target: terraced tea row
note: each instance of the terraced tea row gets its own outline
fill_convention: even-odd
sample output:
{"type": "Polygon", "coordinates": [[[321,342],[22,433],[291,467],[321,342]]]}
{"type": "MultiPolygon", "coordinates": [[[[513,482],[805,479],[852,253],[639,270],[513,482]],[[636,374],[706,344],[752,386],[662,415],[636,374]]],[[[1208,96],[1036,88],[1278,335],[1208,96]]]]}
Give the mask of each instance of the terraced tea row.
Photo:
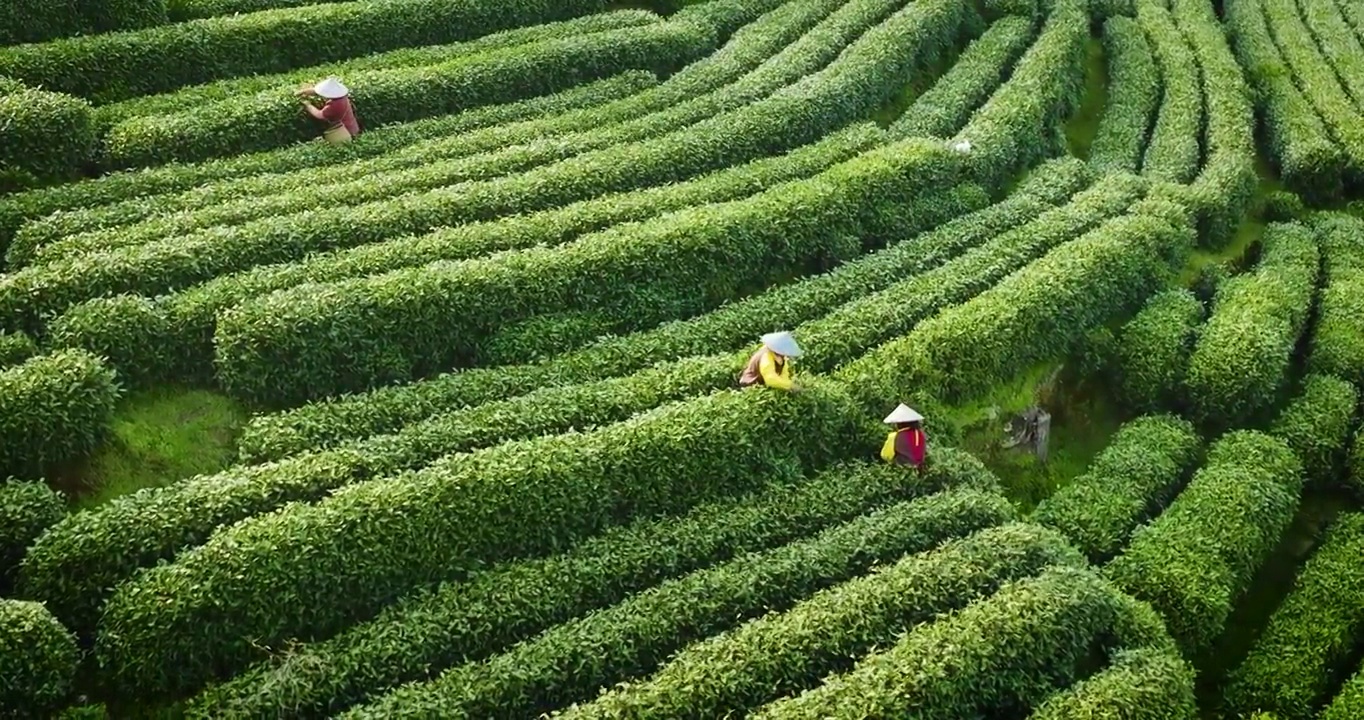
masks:
{"type": "MultiPolygon", "coordinates": [[[[126,297],[102,298],[77,305],[48,327],[53,344],[92,348],[112,359],[130,380],[145,382],[168,378],[212,379],[212,336],[219,312],[251,299],[305,284],[359,278],[409,268],[416,270],[433,262],[466,260],[508,250],[563,246],[615,225],[651,221],[659,215],[701,205],[744,198],[799,178],[812,176],[881,143],[884,133],[869,125],[859,124],[825,137],[820,142],[779,157],[761,159],[684,182],[570,204],[562,208],[466,225],[308,258],[300,262],[264,266],[248,272],[230,275],[153,300],[126,297]],[[129,336],[140,338],[130,346],[129,336]]],[[[947,215],[962,206],[952,192],[932,195],[941,203],[923,202],[947,215]]]]}
{"type": "MultiPolygon", "coordinates": [[[[1017,227],[1032,229],[1061,228],[1053,237],[1066,240],[1064,227],[1086,227],[1122,210],[1140,194],[1140,183],[1115,179],[1078,198],[1074,210],[1051,212],[1045,221],[1038,219],[1053,205],[1062,203],[1089,183],[1081,162],[1065,160],[1044,166],[1002,203],[949,223],[923,237],[852,261],[826,274],[774,289],[689,320],[670,323],[638,334],[602,340],[590,346],[537,363],[497,368],[477,368],[405,386],[396,386],[256,418],[244,432],[240,450],[245,458],[255,461],[275,459],[316,447],[330,447],[346,440],[391,431],[434,414],[521,395],[544,387],[569,385],[629,374],[659,363],[692,356],[742,349],[772,323],[793,327],[812,320],[862,296],[876,293],[895,282],[908,280],[956,252],[970,248],[1017,227]]],[[[1012,236],[1022,241],[1029,233],[1020,231],[1012,236]]],[[[961,272],[957,277],[970,278],[970,272],[961,272]]]]}
{"type": "Polygon", "coordinates": [[[98,107],[95,112],[96,123],[108,126],[133,117],[179,112],[196,105],[246,96],[287,86],[293,88],[329,75],[345,75],[351,72],[427,66],[495,51],[529,45],[540,41],[565,39],[572,36],[653,24],[661,20],[658,14],[645,10],[619,10],[503,31],[459,43],[403,48],[326,65],[294,69],[284,73],[239,77],[188,87],[169,93],[142,96],[98,107]]]}
{"type": "MultiPolygon", "coordinates": [[[[428,683],[404,687],[343,715],[350,717],[391,717],[394,712],[419,712],[451,717],[480,717],[535,714],[591,697],[596,688],[607,687],[635,672],[651,670],[659,660],[688,643],[731,628],[745,620],[788,608],[815,592],[911,553],[929,549],[950,537],[966,534],[1008,519],[1011,511],[1003,496],[966,490],[887,507],[783,548],[750,555],[659,585],[608,609],[553,628],[486,661],[456,666],[428,683]]],[[[929,600],[928,612],[934,604],[946,605],[952,601],[942,597],[929,600]]]]}
{"type": "MultiPolygon", "coordinates": [[[[715,50],[713,29],[701,23],[678,20],[568,37],[426,66],[347,73],[348,81],[363,89],[355,93],[354,102],[363,109],[367,128],[411,121],[464,109],[514,101],[563,90],[580,83],[640,68],[665,75],[715,50]]],[[[180,111],[129,118],[112,125],[102,139],[100,165],[109,170],[159,165],[171,161],[189,162],[284,146],[313,137],[316,131],[299,115],[295,87],[278,87],[249,96],[184,105],[180,111]]]]}
{"type": "MultiPolygon", "coordinates": [[[[117,656],[106,655],[115,666],[140,662],[139,658],[176,657],[181,667],[191,667],[190,654],[218,644],[211,640],[207,647],[201,638],[195,643],[198,650],[188,647],[178,647],[173,651],[125,645],[138,635],[145,639],[138,642],[166,643],[186,638],[191,628],[224,628],[225,637],[240,638],[243,634],[228,623],[247,621],[254,630],[247,633],[259,638],[274,636],[282,630],[265,629],[299,621],[282,619],[271,607],[279,598],[281,577],[270,578],[272,589],[268,599],[250,586],[266,578],[250,571],[252,547],[268,550],[275,563],[283,562],[291,568],[289,581],[297,585],[296,597],[331,597],[317,583],[346,582],[349,589],[346,606],[312,607],[306,631],[296,624],[288,632],[316,632],[343,621],[342,617],[361,612],[361,603],[372,603],[383,594],[399,588],[389,585],[395,582],[407,587],[425,573],[436,573],[435,577],[449,577],[459,562],[439,548],[471,548],[477,540],[460,529],[474,526],[457,518],[456,507],[463,506],[477,512],[490,511],[493,506],[470,492],[475,487],[486,487],[491,493],[498,484],[489,473],[505,465],[494,459],[510,452],[509,458],[523,452],[542,454],[558,443],[570,443],[573,455],[558,454],[560,461],[546,478],[557,486],[553,495],[567,502],[570,495],[592,492],[596,498],[590,506],[604,510],[601,481],[620,489],[606,492],[628,492],[632,498],[630,506],[643,513],[645,503],[664,502],[660,495],[644,496],[646,480],[628,474],[630,465],[613,463],[609,458],[624,447],[632,447],[631,455],[656,458],[666,451],[662,445],[646,450],[639,442],[650,442],[648,433],[634,435],[636,442],[616,434],[636,432],[630,429],[649,427],[655,422],[665,422],[670,432],[682,430],[684,421],[669,416],[684,409],[711,406],[704,414],[707,423],[727,428],[723,439],[713,448],[700,439],[699,429],[687,430],[692,463],[713,455],[729,455],[728,471],[715,468],[706,474],[706,485],[723,480],[727,488],[743,487],[737,478],[727,477],[743,465],[736,460],[733,432],[740,426],[758,428],[767,426],[773,419],[761,420],[755,417],[730,422],[723,419],[729,406],[734,413],[747,406],[756,408],[775,401],[783,407],[802,408],[801,423],[820,422],[825,432],[796,432],[790,437],[819,438],[819,445],[830,444],[816,453],[824,457],[834,447],[841,447],[843,453],[859,444],[844,433],[861,425],[866,416],[836,388],[811,380],[811,384],[797,399],[773,398],[763,393],[724,393],[657,411],[628,422],[598,431],[575,441],[572,436],[509,444],[471,455],[451,457],[414,475],[357,485],[314,506],[292,506],[279,513],[248,521],[218,534],[205,545],[181,555],[174,565],[149,571],[117,591],[106,609],[100,637],[110,639],[117,637],[122,648],[117,656]],[[324,562],[318,552],[326,552],[307,538],[314,532],[334,537],[333,531],[325,529],[330,522],[346,522],[351,529],[344,535],[353,543],[367,536],[373,539],[363,550],[369,557],[385,558],[382,564],[362,569],[352,564],[324,562]],[[390,512],[401,512],[406,519],[403,524],[366,527],[364,536],[345,518],[357,512],[366,517],[377,517],[390,512]],[[154,612],[169,621],[175,615],[174,625],[157,624],[149,628],[147,611],[138,608],[138,597],[170,597],[170,591],[183,600],[162,602],[154,612]],[[473,485],[466,485],[446,475],[452,472],[478,472],[478,481],[473,485]],[[591,468],[572,469],[569,458],[580,452],[592,457],[591,468]],[[305,567],[281,557],[291,547],[311,558],[305,567]],[[205,604],[204,599],[193,599],[195,587],[216,587],[213,603],[205,604]],[[221,603],[229,581],[242,588],[230,603],[221,603]],[[141,589],[149,583],[172,583],[151,593],[141,589]],[[435,498],[456,487],[463,487],[458,497],[435,498]],[[555,477],[575,476],[569,486],[549,479],[555,477]],[[296,529],[274,528],[288,522],[300,522],[296,529]],[[440,513],[423,513],[421,507],[441,507],[440,513]],[[359,512],[355,503],[364,503],[370,509],[359,512]],[[208,622],[204,612],[213,613],[214,622],[208,622]],[[380,594],[369,595],[362,589],[367,587],[380,594]],[[451,533],[464,533],[458,542],[451,533]],[[222,615],[227,608],[232,608],[232,616],[222,615]],[[259,532],[259,541],[247,539],[259,532]],[[219,579],[209,582],[208,573],[219,579]],[[545,446],[543,452],[536,451],[541,444],[545,446]],[[252,607],[249,617],[243,613],[252,607]],[[186,573],[197,564],[199,568],[186,573]]],[[[1132,242],[1133,232],[1120,223],[1087,242],[1083,239],[1065,246],[1029,268],[1063,263],[1059,258],[1085,257],[1109,267],[1124,267],[1097,250],[1106,244],[1098,238],[1121,237],[1127,254],[1143,257],[1143,263],[1126,263],[1135,270],[1150,262],[1145,256],[1150,250],[1132,242]]],[[[567,532],[588,522],[596,522],[588,506],[573,500],[575,511],[568,515],[554,514],[557,519],[545,524],[567,532]]],[[[502,517],[509,517],[518,502],[533,502],[537,492],[526,495],[523,464],[515,463],[522,490],[517,496],[521,501],[510,498],[498,505],[502,517]]],[[[1038,299],[1012,303],[1017,315],[1028,318],[1042,312],[1059,312],[1038,299]]],[[[542,542],[550,538],[488,538],[489,543],[496,541],[499,556],[532,541],[542,542]]],[[[228,640],[218,649],[211,650],[218,666],[248,649],[229,649],[233,641],[228,640]]],[[[1115,311],[1103,303],[1111,301],[1112,295],[1090,296],[1091,314],[1097,315],[1115,311]]],[[[981,297],[939,317],[955,319],[959,314],[972,312],[990,292],[981,297]]],[[[1027,339],[1015,341],[1024,357],[1043,350],[1027,339]]],[[[1120,277],[1114,284],[1150,285],[1150,279],[1120,277]]],[[[667,503],[677,503],[687,496],[674,486],[668,495],[667,503]]],[[[138,677],[156,677],[159,673],[141,668],[129,673],[138,677]]],[[[666,482],[671,486],[690,474],[672,473],[666,482]]],[[[773,437],[764,441],[753,440],[754,448],[772,444],[773,437]]],[[[772,458],[775,448],[765,447],[763,457],[772,458]]],[[[1150,237],[1152,242],[1171,242],[1157,234],[1150,237]]],[[[350,546],[349,552],[361,552],[361,546],[350,546]]],[[[536,501],[537,513],[547,510],[536,501]]],[[[796,418],[785,418],[781,422],[797,422],[796,418]]],[[[982,343],[999,342],[993,338],[982,343]]],[[[655,483],[661,479],[649,475],[655,483]]],[[[1024,273],[1013,277],[1029,277],[1024,273]]]]}
{"type": "MultiPolygon", "coordinates": [[[[684,72],[636,98],[587,111],[511,127],[497,126],[480,133],[423,143],[362,163],[228,184],[218,192],[202,187],[168,202],[139,200],[126,209],[122,204],[89,215],[117,215],[125,210],[156,213],[160,216],[128,226],[122,225],[85,237],[62,238],[28,227],[16,236],[16,248],[27,249],[47,238],[91,249],[137,245],[208,227],[231,225],[323,207],[349,206],[473,180],[485,180],[537,167],[593,151],[664,135],[757,101],[827,65],[854,39],[902,4],[893,0],[840,3],[829,0],[790,3],[736,34],[732,62],[695,65],[703,72],[684,72]],[[680,100],[676,104],[639,115],[638,110],[658,104],[660,97],[680,100]],[[720,80],[733,81],[705,93],[720,80]],[[738,69],[749,71],[732,78],[738,69]]],[[[77,217],[62,216],[61,225],[69,228],[77,217]]]]}
{"type": "Polygon", "coordinates": [[[507,3],[490,4],[473,0],[445,0],[417,4],[401,0],[354,0],[173,24],[127,32],[90,35],[40,44],[0,48],[0,74],[31,84],[107,103],[224,78],[282,71],[404,47],[438,44],[478,37],[492,32],[602,11],[607,3],[597,0],[511,0],[507,3]],[[315,41],[320,36],[328,37],[325,43],[315,41]]]}
{"type": "Polygon", "coordinates": [[[1109,98],[1091,147],[1089,160],[1098,169],[1105,172],[1122,172],[1135,173],[1140,171],[1150,129],[1155,120],[1162,94],[1162,87],[1154,57],[1141,25],[1129,17],[1113,16],[1104,23],[1103,40],[1107,58],[1109,79],[1109,98]]]}
{"type": "MultiPolygon", "coordinates": [[[[1053,568],[1031,578],[1009,584],[992,597],[932,623],[921,625],[902,635],[894,645],[859,660],[851,670],[827,679],[821,686],[765,706],[750,716],[757,718],[863,717],[879,711],[901,715],[948,720],[1004,707],[1029,710],[1040,706],[1049,696],[1085,676],[1084,660],[1095,654],[1107,661],[1114,651],[1136,647],[1165,648],[1170,641],[1158,618],[1145,606],[1118,592],[1087,569],[1053,568]]],[[[1181,687],[1171,687],[1177,697],[1181,687]]]]}
{"type": "Polygon", "coordinates": [[[1163,93],[1142,161],[1142,173],[1155,179],[1188,184],[1197,174],[1201,158],[1199,139],[1203,118],[1202,95],[1200,91],[1198,67],[1194,56],[1164,3],[1153,0],[1134,0],[1137,12],[1137,23],[1149,40],[1155,63],[1160,72],[1163,93]]]}
{"type": "MultiPolygon", "coordinates": [[[[89,628],[106,589],[129,577],[133,570],[207,538],[214,528],[272,509],[289,500],[317,500],[344,484],[425,466],[441,456],[511,440],[623,420],[665,402],[715,391],[731,384],[746,356],[720,354],[675,361],[616,379],[546,388],[524,396],[452,412],[438,412],[398,433],[270,464],[184,482],[173,488],[117,500],[98,513],[78,516],[43,539],[30,553],[26,566],[27,592],[48,599],[74,627],[89,628]]],[[[815,348],[830,341],[838,351],[823,350],[813,369],[830,369],[852,359],[940,308],[966,299],[1024,258],[1041,253],[1049,236],[1055,244],[1080,231],[1065,225],[1097,222],[1105,210],[1100,204],[1088,219],[1080,210],[1088,203],[1108,201],[1116,214],[1131,197],[1111,193],[1082,200],[1070,218],[1059,211],[983,247],[922,276],[917,286],[944,284],[941,289],[906,306],[893,298],[880,301],[885,321],[862,324],[816,323],[796,329],[815,348]],[[1022,238],[1039,237],[1031,248],[1022,247],[1022,238]],[[839,328],[858,337],[838,337],[839,328]],[[981,262],[994,258],[996,268],[981,262]]],[[[904,263],[914,255],[920,268],[940,261],[958,248],[941,246],[954,235],[937,230],[899,253],[904,263]]],[[[698,353],[725,349],[723,345],[698,348],[698,353]]],[[[856,300],[852,307],[869,305],[866,300],[856,300]]],[[[832,296],[814,296],[827,303],[832,296]]]]}
{"type": "Polygon", "coordinates": [[[320,226],[312,213],[239,226],[222,233],[204,233],[198,238],[163,241],[138,248],[93,255],[5,276],[6,286],[15,290],[40,283],[49,290],[42,297],[28,296],[19,312],[28,319],[44,307],[61,307],[81,298],[128,291],[154,293],[264,263],[297,258],[307,252],[374,242],[398,235],[449,224],[556,206],[608,192],[676,180],[812,141],[867,112],[894,86],[892,79],[913,66],[915,56],[932,48],[926,33],[948,33],[937,41],[946,43],[960,17],[960,7],[944,1],[937,6],[916,3],[863,37],[838,62],[767,100],[652,141],[620,146],[497,181],[464,184],[345,209],[320,226]],[[612,172],[628,154],[632,161],[629,173],[612,172]],[[846,91],[854,86],[862,91],[852,103],[846,91]],[[349,228],[343,235],[330,232],[337,225],[349,228]]]}
{"type": "MultiPolygon", "coordinates": [[[[840,5],[829,0],[804,0],[783,5],[739,30],[721,50],[687,67],[658,86],[608,100],[596,106],[515,122],[504,122],[474,133],[444,131],[391,150],[385,142],[372,160],[317,166],[298,164],[297,152],[259,154],[263,162],[279,154],[277,162],[252,170],[261,177],[244,177],[225,182],[202,182],[215,179],[206,175],[195,189],[169,197],[157,187],[128,188],[127,199],[102,208],[110,200],[101,198],[88,211],[64,212],[24,229],[9,261],[26,262],[39,246],[77,233],[124,226],[177,210],[199,210],[252,197],[283,195],[313,187],[349,181],[369,171],[415,167],[440,159],[455,159],[528,143],[545,138],[614,125],[664,111],[699,97],[708,101],[689,104],[693,114],[715,108],[717,101],[742,104],[745,94],[718,92],[775,57],[840,5]]],[[[735,0],[716,0],[683,13],[694,23],[706,24],[715,13],[704,14],[735,0]]],[[[375,133],[387,138],[388,127],[367,133],[363,147],[373,146],[375,133]]],[[[241,163],[230,159],[193,166],[208,168],[241,163]]],[[[816,50],[836,53],[842,46],[824,47],[817,44],[826,37],[813,38],[816,50]]],[[[75,186],[95,190],[118,177],[75,186]]],[[[91,240],[108,240],[121,236],[120,232],[97,234],[91,240]]],[[[165,173],[157,169],[148,173],[154,180],[165,173]]],[[[252,206],[248,203],[237,203],[237,213],[252,206]]],[[[797,53],[797,62],[809,53],[797,53]]]]}
{"type": "Polygon", "coordinates": [[[391,687],[458,663],[479,660],[552,625],[617,602],[655,582],[822,531],[875,508],[952,489],[991,492],[999,490],[998,480],[968,454],[946,450],[927,477],[910,476],[883,466],[840,467],[794,485],[776,485],[747,499],[704,504],[678,518],[637,522],[584,542],[566,554],[510,564],[467,583],[444,583],[432,591],[415,593],[384,610],[376,619],[355,626],[326,641],[304,647],[284,659],[261,662],[227,682],[205,691],[190,703],[191,715],[249,714],[278,707],[295,707],[300,713],[335,712],[391,687]],[[306,689],[286,679],[308,677],[306,689]],[[400,632],[402,643],[388,640],[400,632]]]}
{"type": "MultiPolygon", "coordinates": [[[[1191,720],[1198,712],[1192,662],[1216,651],[1300,509],[1315,512],[1322,493],[1364,487],[1352,294],[1359,221],[1273,199],[1266,231],[1226,283],[1210,269],[1260,226],[1239,226],[1256,195],[1252,97],[1208,0],[710,0],[661,16],[575,4],[561,25],[489,14],[487,0],[422,0],[392,22],[449,7],[510,32],[346,62],[344,46],[318,54],[365,79],[377,126],[349,147],[288,149],[130,173],[0,200],[0,232],[19,267],[1,278],[0,403],[17,394],[2,381],[55,358],[105,356],[80,371],[134,388],[213,383],[260,411],[356,392],[254,419],[240,443],[243,465],[132,494],[57,521],[33,484],[0,493],[0,524],[19,507],[38,519],[0,539],[0,591],[47,601],[46,622],[90,649],[85,666],[63,663],[47,676],[69,702],[68,682],[112,713],[180,701],[187,717],[374,717],[918,716],[1191,720]],[[1125,424],[1073,480],[1075,415],[1060,413],[1061,488],[1004,485],[956,443],[996,448],[993,404],[1011,412],[1017,383],[1060,362],[1059,382],[1114,395],[1125,424]],[[758,334],[791,329],[805,351],[794,361],[799,392],[732,388],[758,334]],[[902,401],[929,416],[930,454],[922,470],[870,462],[886,436],[877,418],[902,401]],[[1084,151],[1098,109],[1098,30],[1102,27],[1114,77],[1089,160],[1048,157],[1084,151]],[[522,87],[460,85],[533,57],[545,70],[522,87]],[[534,96],[434,120],[405,122],[408,109],[534,96]],[[424,102],[378,94],[435,72],[449,82],[424,102]],[[1041,504],[1025,525],[1002,492],[1041,504]],[[592,68],[551,66],[576,52],[591,54],[592,68]],[[567,90],[584,72],[616,76],[567,90]],[[1224,332],[1250,322],[1252,343],[1224,332]]],[[[1351,713],[1357,623],[1347,607],[1311,612],[1355,521],[1345,516],[1234,680],[1237,710],[1319,710],[1343,681],[1333,713],[1351,713]],[[1285,687],[1256,695],[1270,654],[1287,667],[1285,687]],[[1325,642],[1292,651],[1310,624],[1325,642]]],[[[228,64],[154,79],[180,90],[106,106],[101,116],[177,138],[178,152],[226,155],[294,137],[286,101],[242,68],[281,61],[228,57],[228,64]],[[259,84],[267,92],[224,115],[224,96],[259,84]],[[189,88],[194,73],[221,74],[220,82],[189,88]]],[[[1282,0],[1227,0],[1254,4],[1275,54],[1297,22],[1315,46],[1290,53],[1285,67],[1348,69],[1355,11],[1282,0]]],[[[299,17],[332,23],[324,10],[296,7],[134,33],[164,44],[237,26],[245,49],[270,22],[287,37],[299,17]]],[[[0,51],[0,70],[14,58],[120,45],[114,36],[0,51]]],[[[404,0],[336,3],[359,16],[404,0]]],[[[273,0],[176,0],[216,7],[273,0]]],[[[24,412],[62,407],[56,391],[24,412]]],[[[1029,481],[1032,460],[1006,461],[1029,481]]]]}
{"type": "MultiPolygon", "coordinates": [[[[657,79],[650,72],[636,71],[545,97],[378,129],[368,132],[364,143],[351,143],[339,146],[328,143],[309,143],[264,153],[257,153],[190,165],[170,165],[134,172],[118,173],[76,183],[37,189],[0,197],[0,245],[8,247],[18,231],[31,222],[43,224],[34,228],[33,246],[84,230],[86,210],[114,204],[110,220],[95,212],[99,222],[132,222],[154,211],[155,204],[136,201],[139,196],[167,199],[169,194],[224,180],[285,172],[291,169],[343,165],[352,160],[381,156],[423,140],[504,123],[512,123],[538,116],[549,116],[603,104],[639,93],[657,84],[657,79]],[[62,218],[70,216],[74,224],[67,228],[62,218]]],[[[18,250],[10,261],[23,265],[35,250],[18,250]]]]}

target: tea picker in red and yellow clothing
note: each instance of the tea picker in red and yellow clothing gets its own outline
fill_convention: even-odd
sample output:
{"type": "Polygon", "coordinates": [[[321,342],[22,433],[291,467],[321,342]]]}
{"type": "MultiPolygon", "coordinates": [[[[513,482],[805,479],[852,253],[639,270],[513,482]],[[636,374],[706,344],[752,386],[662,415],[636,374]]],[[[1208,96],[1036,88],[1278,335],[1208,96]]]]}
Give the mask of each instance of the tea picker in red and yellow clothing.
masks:
{"type": "Polygon", "coordinates": [[[349,142],[361,132],[347,88],[336,77],[329,77],[314,85],[305,85],[296,92],[302,99],[302,105],[305,111],[314,118],[329,124],[323,136],[330,143],[337,144],[349,142]],[[317,96],[325,102],[319,109],[309,101],[308,96],[317,96]]]}
{"type": "Polygon", "coordinates": [[[889,433],[880,453],[881,458],[888,463],[915,466],[922,474],[926,464],[927,437],[923,427],[923,415],[901,403],[883,422],[892,425],[895,429],[889,433]]]}

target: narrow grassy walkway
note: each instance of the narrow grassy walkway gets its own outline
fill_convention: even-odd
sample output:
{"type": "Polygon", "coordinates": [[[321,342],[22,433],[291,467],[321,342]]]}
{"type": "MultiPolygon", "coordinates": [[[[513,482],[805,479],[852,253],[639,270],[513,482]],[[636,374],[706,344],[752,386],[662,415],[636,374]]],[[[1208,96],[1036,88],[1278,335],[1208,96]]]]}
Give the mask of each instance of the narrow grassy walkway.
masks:
{"type": "Polygon", "coordinates": [[[1097,37],[1091,36],[1086,43],[1084,90],[1080,104],[1064,126],[1064,131],[1070,154],[1088,161],[1091,146],[1098,132],[1100,120],[1107,103],[1107,89],[1108,83],[1106,55],[1101,40],[1097,37]]]}
{"type": "MultiPolygon", "coordinates": [[[[949,420],[962,431],[962,445],[986,463],[1004,482],[1008,495],[1026,512],[1065,483],[1082,473],[1094,456],[1104,447],[1122,420],[1117,410],[1096,384],[1079,381],[1058,362],[1037,367],[1012,383],[998,387],[980,400],[949,409],[949,420]],[[1035,404],[1052,414],[1047,462],[1043,463],[1032,454],[1004,447],[1006,425],[1011,418],[1035,404]]],[[[1087,40],[1083,94],[1063,129],[1070,154],[1086,160],[1107,102],[1107,65],[1103,45],[1096,36],[1087,40]]]]}
{"type": "Polygon", "coordinates": [[[75,498],[76,508],[90,508],[141,488],[161,486],[193,475],[217,472],[230,464],[235,458],[237,437],[248,416],[247,411],[228,397],[210,391],[160,388],[130,395],[118,408],[112,426],[112,437],[84,464],[66,477],[58,478],[57,484],[75,498]]]}

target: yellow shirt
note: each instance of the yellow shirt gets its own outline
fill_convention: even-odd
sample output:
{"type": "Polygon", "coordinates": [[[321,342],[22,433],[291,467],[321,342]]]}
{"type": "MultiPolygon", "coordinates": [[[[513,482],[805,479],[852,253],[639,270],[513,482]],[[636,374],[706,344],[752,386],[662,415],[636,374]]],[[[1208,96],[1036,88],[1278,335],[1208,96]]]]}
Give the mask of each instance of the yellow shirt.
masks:
{"type": "Polygon", "coordinates": [[[790,372],[791,362],[788,357],[781,365],[780,371],[776,366],[775,354],[769,351],[764,353],[759,366],[759,371],[766,386],[777,389],[790,390],[793,385],[790,372]]]}
{"type": "Polygon", "coordinates": [[[888,435],[882,448],[880,454],[881,459],[888,463],[893,462],[895,454],[895,441],[897,432],[892,430],[888,435]]]}
{"type": "Polygon", "coordinates": [[[787,357],[778,369],[777,356],[764,347],[760,347],[749,360],[740,377],[740,385],[745,388],[761,383],[769,387],[785,390],[790,390],[793,386],[791,378],[791,360],[787,357]]]}

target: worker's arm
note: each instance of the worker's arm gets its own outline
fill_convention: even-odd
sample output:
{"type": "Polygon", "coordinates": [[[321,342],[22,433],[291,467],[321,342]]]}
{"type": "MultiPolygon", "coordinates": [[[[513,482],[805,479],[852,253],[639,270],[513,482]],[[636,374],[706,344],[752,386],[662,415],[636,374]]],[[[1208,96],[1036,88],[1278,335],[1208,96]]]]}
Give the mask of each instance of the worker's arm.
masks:
{"type": "Polygon", "coordinates": [[[774,357],[771,352],[766,352],[760,361],[759,370],[766,386],[778,389],[787,390],[792,389],[793,383],[789,378],[784,376],[776,369],[774,357]]]}
{"type": "Polygon", "coordinates": [[[886,462],[892,462],[895,454],[895,443],[896,433],[892,432],[888,436],[880,452],[880,458],[886,462]]]}
{"type": "Polygon", "coordinates": [[[326,119],[322,111],[306,100],[301,104],[307,112],[313,117],[319,120],[324,120],[326,119]]]}

